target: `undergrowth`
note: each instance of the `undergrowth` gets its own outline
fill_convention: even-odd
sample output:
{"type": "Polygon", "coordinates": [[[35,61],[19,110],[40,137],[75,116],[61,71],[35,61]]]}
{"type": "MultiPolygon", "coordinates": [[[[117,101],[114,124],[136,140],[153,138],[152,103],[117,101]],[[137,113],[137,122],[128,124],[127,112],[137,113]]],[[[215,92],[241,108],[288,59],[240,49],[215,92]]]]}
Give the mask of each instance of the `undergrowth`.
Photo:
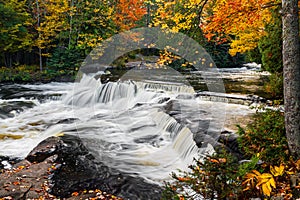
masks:
{"type": "Polygon", "coordinates": [[[177,173],[172,173],[173,181],[166,183],[162,199],[248,199],[252,198],[269,199],[273,198],[288,199],[292,199],[299,198],[300,178],[300,160],[296,161],[293,160],[288,149],[287,140],[285,136],[284,121],[284,115],[280,110],[260,109],[256,113],[252,122],[244,129],[240,127],[238,132],[239,136],[238,141],[240,150],[243,152],[246,159],[241,161],[233,155],[225,150],[216,152],[215,154],[208,156],[201,160],[195,160],[194,164],[189,167],[190,171],[180,171],[177,173]]]}

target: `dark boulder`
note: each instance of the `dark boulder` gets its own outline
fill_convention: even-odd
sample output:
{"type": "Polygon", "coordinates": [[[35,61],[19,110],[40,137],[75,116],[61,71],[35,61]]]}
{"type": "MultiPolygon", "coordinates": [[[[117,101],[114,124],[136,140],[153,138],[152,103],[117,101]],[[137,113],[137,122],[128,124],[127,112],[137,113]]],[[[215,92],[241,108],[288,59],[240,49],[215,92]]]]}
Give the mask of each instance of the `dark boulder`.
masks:
{"type": "Polygon", "coordinates": [[[75,191],[94,189],[99,189],[127,199],[160,199],[162,189],[158,185],[149,183],[143,179],[138,177],[134,177],[130,175],[108,167],[102,162],[94,158],[94,157],[83,144],[80,138],[76,136],[66,135],[61,137],[51,137],[40,143],[26,158],[32,162],[40,162],[48,156],[57,155],[55,169],[52,173],[50,179],[50,193],[58,197],[63,197],[61,198],[69,197],[75,191]]]}
{"type": "Polygon", "coordinates": [[[50,137],[41,142],[29,153],[25,159],[32,163],[35,162],[41,162],[48,158],[49,157],[57,153],[58,146],[62,146],[62,142],[60,138],[58,137],[50,137]]]}
{"type": "Polygon", "coordinates": [[[218,142],[225,146],[227,151],[240,160],[246,159],[245,158],[243,152],[240,150],[238,142],[238,137],[240,137],[236,134],[228,131],[223,131],[218,139],[218,142]]]}
{"type": "MultiPolygon", "coordinates": [[[[0,198],[11,199],[37,199],[41,197],[48,199],[61,198],[70,199],[77,199],[97,196],[106,199],[111,199],[111,193],[124,199],[161,199],[162,188],[158,185],[150,183],[142,178],[121,172],[116,169],[108,168],[102,160],[97,160],[88,150],[84,145],[79,137],[70,135],[66,135],[59,137],[50,137],[43,141],[32,150],[24,160],[20,161],[9,170],[4,170],[0,175],[0,198]],[[95,191],[88,194],[80,191],[95,191]],[[80,195],[75,198],[73,194],[80,195]],[[97,191],[105,191],[103,193],[97,191]]],[[[1,157],[0,161],[9,161],[8,157],[1,157]]]]}

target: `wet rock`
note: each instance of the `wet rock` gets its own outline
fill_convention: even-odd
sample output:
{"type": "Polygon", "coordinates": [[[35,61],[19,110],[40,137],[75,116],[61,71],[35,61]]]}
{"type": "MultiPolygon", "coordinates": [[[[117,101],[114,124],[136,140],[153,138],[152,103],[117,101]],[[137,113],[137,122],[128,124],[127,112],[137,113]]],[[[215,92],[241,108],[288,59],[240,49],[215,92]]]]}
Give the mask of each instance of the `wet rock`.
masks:
{"type": "Polygon", "coordinates": [[[166,105],[164,105],[162,109],[168,114],[173,117],[175,118],[175,117],[181,113],[181,109],[180,104],[178,101],[174,100],[171,100],[167,102],[166,105]]]}
{"type": "Polygon", "coordinates": [[[158,102],[160,104],[162,104],[170,100],[170,98],[168,97],[162,97],[164,98],[160,98],[158,102]]]}
{"type": "Polygon", "coordinates": [[[21,159],[17,158],[11,158],[7,156],[0,156],[0,172],[1,174],[1,170],[6,169],[10,169],[12,166],[13,165],[21,161],[21,159]]]}
{"type": "Polygon", "coordinates": [[[193,99],[194,97],[194,95],[188,94],[180,94],[175,98],[180,99],[186,99],[184,100],[189,99],[193,99]]]}
{"type": "Polygon", "coordinates": [[[55,123],[58,124],[69,124],[73,123],[79,119],[77,118],[68,118],[66,119],[60,120],[57,122],[55,123]]]}
{"type": "Polygon", "coordinates": [[[57,149],[59,145],[61,145],[62,142],[59,137],[50,137],[43,141],[37,146],[27,155],[26,160],[27,160],[33,163],[34,162],[41,162],[45,160],[47,158],[57,153],[57,149]]]}
{"type": "Polygon", "coordinates": [[[122,173],[116,169],[112,169],[106,166],[104,162],[95,158],[84,145],[79,137],[68,135],[60,137],[50,137],[42,142],[30,152],[26,158],[15,165],[13,169],[0,174],[0,198],[11,197],[14,199],[35,199],[40,197],[38,196],[49,197],[68,198],[75,199],[72,195],[78,191],[87,191],[91,190],[96,191],[102,191],[119,196],[125,199],[160,199],[162,190],[160,186],[146,182],[145,180],[139,177],[135,177],[129,174],[122,173]]]}
{"type": "Polygon", "coordinates": [[[0,112],[0,118],[5,119],[5,118],[9,118],[15,116],[16,113],[19,113],[23,111],[27,108],[31,108],[35,105],[34,102],[27,101],[29,102],[21,101],[11,101],[9,102],[1,103],[0,112]]]}
{"type": "Polygon", "coordinates": [[[233,151],[238,152],[239,152],[239,148],[237,138],[238,140],[238,135],[236,134],[225,131],[223,132],[222,132],[218,140],[218,142],[219,142],[225,145],[233,151]]]}
{"type": "Polygon", "coordinates": [[[33,164],[26,160],[19,162],[12,170],[8,170],[1,174],[0,175],[0,198],[10,198],[18,200],[19,199],[37,199],[41,196],[47,197],[49,195],[46,195],[48,187],[48,169],[52,166],[54,158],[52,156],[43,161],[39,163],[33,164]]]}
{"type": "Polygon", "coordinates": [[[148,183],[143,179],[138,177],[134,177],[128,174],[121,173],[120,171],[108,167],[101,161],[95,159],[89,152],[78,137],[70,136],[63,136],[63,145],[58,150],[58,158],[56,162],[62,164],[53,174],[51,181],[52,186],[51,193],[60,197],[66,197],[73,193],[71,192],[82,190],[83,188],[88,189],[99,189],[127,199],[160,199],[161,195],[161,188],[157,185],[148,183]]]}
{"type": "Polygon", "coordinates": [[[91,73],[96,73],[100,71],[104,71],[108,68],[110,68],[110,66],[104,65],[97,63],[93,63],[95,64],[90,64],[82,66],[81,65],[80,71],[86,74],[91,73]]]}
{"type": "Polygon", "coordinates": [[[244,156],[242,151],[240,150],[238,142],[238,137],[240,137],[236,134],[228,131],[223,131],[218,139],[218,142],[224,145],[225,145],[226,149],[240,160],[244,159],[244,156]]]}

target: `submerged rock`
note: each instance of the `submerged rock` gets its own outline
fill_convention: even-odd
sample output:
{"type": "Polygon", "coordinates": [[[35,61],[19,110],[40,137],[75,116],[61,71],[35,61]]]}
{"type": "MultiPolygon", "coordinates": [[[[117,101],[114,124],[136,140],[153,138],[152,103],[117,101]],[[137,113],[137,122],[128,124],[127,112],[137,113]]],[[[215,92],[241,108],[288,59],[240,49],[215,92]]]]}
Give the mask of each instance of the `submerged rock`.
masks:
{"type": "Polygon", "coordinates": [[[77,136],[66,135],[61,137],[50,137],[42,142],[30,152],[24,160],[14,166],[14,170],[0,174],[0,198],[9,196],[15,199],[37,198],[42,195],[53,195],[60,198],[68,198],[78,191],[91,190],[99,190],[107,192],[126,199],[160,199],[162,190],[160,186],[147,182],[143,179],[138,177],[134,177],[128,174],[122,173],[118,170],[109,168],[102,162],[95,159],[77,136]],[[15,185],[11,183],[18,181],[15,185]]]}

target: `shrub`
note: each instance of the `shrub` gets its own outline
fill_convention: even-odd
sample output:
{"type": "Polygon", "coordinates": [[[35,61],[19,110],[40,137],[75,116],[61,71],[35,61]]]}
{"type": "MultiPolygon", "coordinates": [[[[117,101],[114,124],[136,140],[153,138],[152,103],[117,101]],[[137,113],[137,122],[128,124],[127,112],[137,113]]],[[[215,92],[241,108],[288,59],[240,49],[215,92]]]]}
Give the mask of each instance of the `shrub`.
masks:
{"type": "Polygon", "coordinates": [[[260,52],[258,47],[255,48],[255,49],[247,51],[245,54],[245,62],[249,62],[262,63],[261,56],[262,58],[261,52],[260,52]]]}
{"type": "Polygon", "coordinates": [[[55,49],[52,55],[49,59],[47,63],[48,70],[59,71],[61,75],[62,74],[72,74],[76,72],[74,71],[77,71],[80,66],[80,65],[84,58],[82,54],[79,50],[75,49],[71,49],[60,47],[59,47],[55,49]]]}
{"type": "Polygon", "coordinates": [[[241,165],[236,158],[224,150],[211,156],[205,157],[203,161],[196,160],[196,164],[190,166],[190,172],[180,172],[179,175],[172,173],[172,177],[176,180],[171,183],[166,183],[165,189],[163,193],[163,199],[195,199],[199,198],[212,199],[225,199],[223,198],[232,199],[245,199],[249,193],[243,193],[242,180],[243,176],[249,171],[254,169],[258,160],[258,157],[253,157],[250,162],[246,162],[241,165]]]}
{"type": "Polygon", "coordinates": [[[262,62],[262,65],[263,69],[272,73],[278,72],[282,72],[283,68],[282,57],[282,27],[281,16],[280,11],[279,13],[280,8],[278,8],[271,11],[272,13],[272,18],[273,22],[267,25],[266,24],[265,30],[267,34],[266,36],[262,37],[258,44],[259,50],[262,56],[261,58],[262,62]]]}
{"type": "Polygon", "coordinates": [[[263,161],[273,165],[278,163],[287,161],[289,158],[289,153],[287,141],[285,134],[284,121],[284,113],[279,110],[274,110],[266,109],[262,112],[257,111],[254,117],[254,121],[250,124],[244,129],[240,127],[239,128],[238,132],[240,136],[238,140],[241,149],[245,154],[246,156],[250,157],[258,153],[260,154],[260,157],[263,161]]]}
{"type": "Polygon", "coordinates": [[[272,99],[283,99],[283,74],[281,73],[274,73],[269,76],[269,79],[267,83],[265,83],[264,88],[265,86],[265,91],[270,95],[272,99]]]}
{"type": "Polygon", "coordinates": [[[300,184],[296,181],[300,179],[300,160],[294,161],[290,158],[284,126],[284,114],[279,110],[264,109],[259,111],[255,114],[254,119],[245,129],[239,128],[240,137],[238,138],[239,146],[250,160],[241,163],[229,153],[224,150],[206,157],[202,160],[196,160],[194,165],[189,166],[190,171],[171,174],[175,181],[166,184],[162,199],[196,199],[200,198],[209,199],[236,199],[265,198],[281,196],[282,198],[289,199],[293,196],[298,198],[300,193],[300,184]],[[294,183],[290,180],[296,180],[294,183]]]}
{"type": "Polygon", "coordinates": [[[34,80],[35,76],[36,66],[33,66],[22,65],[12,68],[8,68],[4,67],[0,68],[0,82],[30,82],[34,80]]]}

